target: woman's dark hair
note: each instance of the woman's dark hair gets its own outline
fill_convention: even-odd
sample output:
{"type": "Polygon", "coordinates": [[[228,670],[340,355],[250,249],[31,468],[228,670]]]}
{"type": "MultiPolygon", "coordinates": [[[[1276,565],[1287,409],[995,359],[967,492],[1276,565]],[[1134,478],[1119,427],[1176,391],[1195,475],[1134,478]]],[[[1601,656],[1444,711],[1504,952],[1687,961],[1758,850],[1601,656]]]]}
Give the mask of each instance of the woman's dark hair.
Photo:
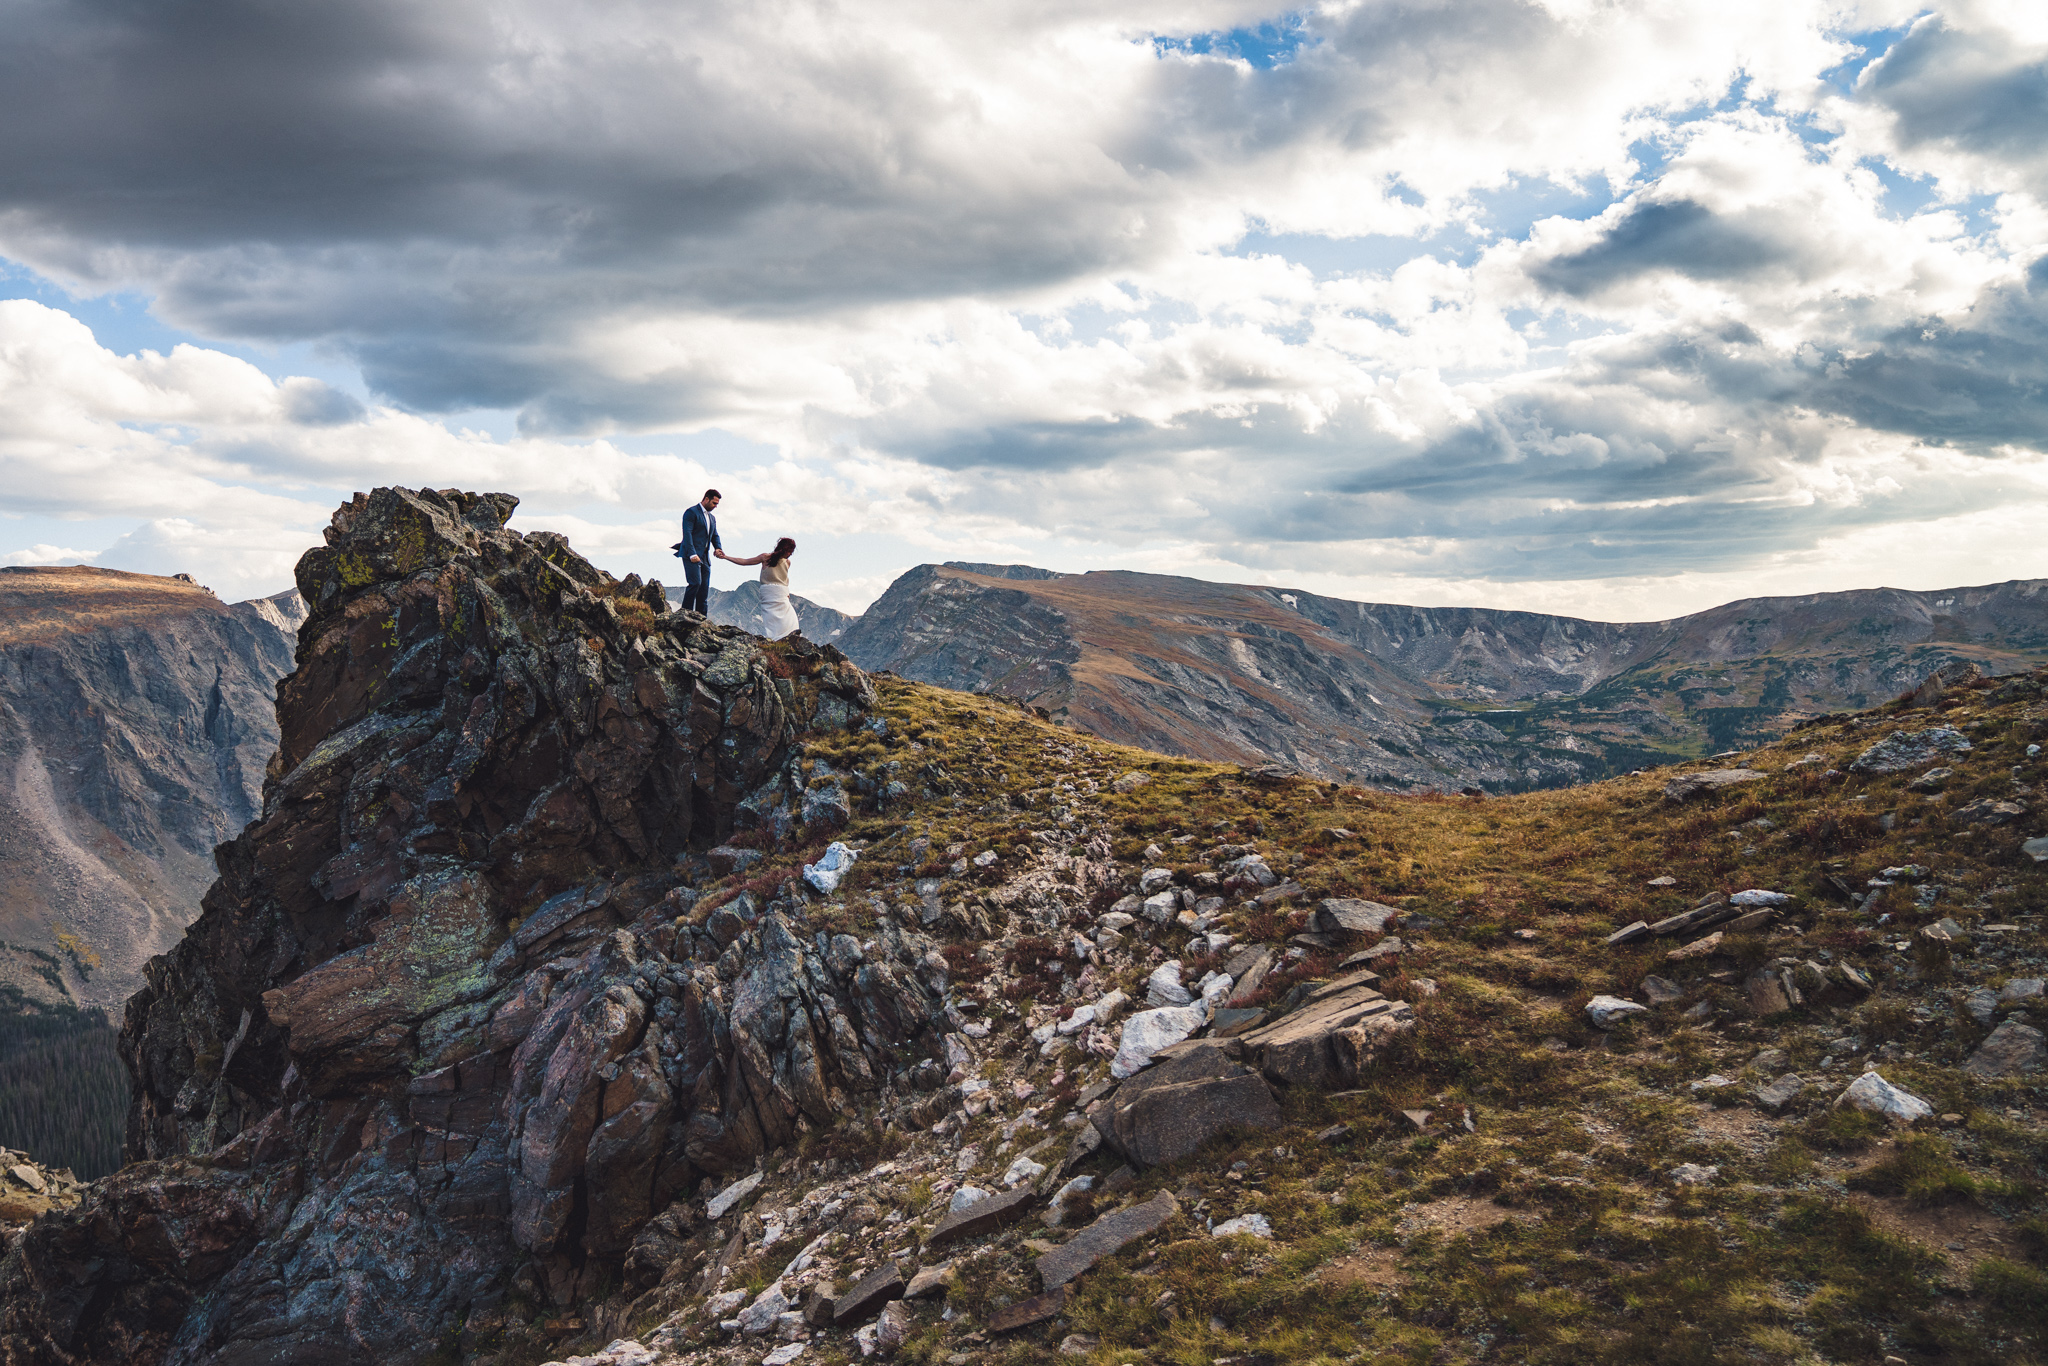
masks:
{"type": "Polygon", "coordinates": [[[782,565],[796,548],[796,543],[792,538],[782,537],[777,542],[772,553],[769,558],[769,563],[778,566],[782,565]]]}

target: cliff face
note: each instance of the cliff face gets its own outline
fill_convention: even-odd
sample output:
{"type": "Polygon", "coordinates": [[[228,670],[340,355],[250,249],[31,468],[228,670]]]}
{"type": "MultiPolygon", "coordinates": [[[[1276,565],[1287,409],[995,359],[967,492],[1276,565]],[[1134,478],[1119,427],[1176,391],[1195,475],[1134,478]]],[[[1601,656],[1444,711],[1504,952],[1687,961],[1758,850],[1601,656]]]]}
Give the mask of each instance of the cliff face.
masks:
{"type": "Polygon", "coordinates": [[[1057,575],[1020,566],[924,565],[902,576],[842,637],[843,648],[863,667],[940,685],[1012,696],[1108,738],[1192,757],[1253,762],[1280,759],[1312,773],[1389,787],[1558,786],[1772,738],[1806,717],[1892,698],[1952,659],[2001,675],[2048,657],[2048,582],[2028,581],[1920,594],[1889,590],[1741,601],[1671,621],[1619,625],[1531,613],[1368,604],[1271,589],[1121,572],[1057,575]]]}
{"type": "Polygon", "coordinates": [[[140,985],[143,963],[177,943],[215,873],[211,852],[258,813],[264,766],[277,745],[274,685],[289,670],[301,607],[296,592],[229,607],[190,580],[70,567],[0,569],[0,941],[0,981],[39,1001],[65,1000],[113,1009],[140,985]]]}
{"type": "Polygon", "coordinates": [[[553,535],[505,532],[512,497],[383,489],[343,507],[297,574],[311,613],[277,706],[280,737],[255,822],[222,849],[204,913],[129,1004],[121,1044],[135,1080],[127,1169],[99,1185],[79,1211],[35,1224],[0,1271],[0,1347],[8,1361],[412,1361],[430,1352],[468,1311],[499,1299],[516,1273],[529,1291],[567,1303],[616,1271],[648,1217],[709,1173],[731,1171],[886,1082],[927,1039],[937,999],[917,977],[884,963],[826,965],[824,936],[804,935],[791,903],[744,898],[700,928],[682,921],[704,850],[751,821],[812,836],[845,821],[848,798],[828,777],[796,767],[799,734],[857,724],[872,694],[861,671],[806,643],[770,647],[729,628],[659,616],[660,586],[612,582],[553,535]]]}

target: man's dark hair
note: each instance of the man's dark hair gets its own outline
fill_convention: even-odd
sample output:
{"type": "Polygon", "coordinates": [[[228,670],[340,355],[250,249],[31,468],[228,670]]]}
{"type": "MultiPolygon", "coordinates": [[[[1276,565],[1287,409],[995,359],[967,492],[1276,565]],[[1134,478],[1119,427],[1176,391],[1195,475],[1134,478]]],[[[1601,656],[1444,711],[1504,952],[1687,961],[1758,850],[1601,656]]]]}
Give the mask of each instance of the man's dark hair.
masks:
{"type": "Polygon", "coordinates": [[[716,488],[706,490],[703,499],[720,499],[723,497],[716,488]]]}

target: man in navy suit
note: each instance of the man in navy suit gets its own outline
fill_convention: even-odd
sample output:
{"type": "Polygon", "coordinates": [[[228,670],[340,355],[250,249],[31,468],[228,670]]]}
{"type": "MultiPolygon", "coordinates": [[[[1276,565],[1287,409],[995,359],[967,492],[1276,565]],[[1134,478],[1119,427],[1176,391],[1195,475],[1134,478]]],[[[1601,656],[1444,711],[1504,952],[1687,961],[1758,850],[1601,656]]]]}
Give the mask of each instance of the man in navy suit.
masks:
{"type": "Polygon", "coordinates": [[[682,538],[674,548],[676,555],[684,561],[686,588],[681,606],[684,610],[707,614],[710,562],[714,553],[723,554],[714,513],[722,497],[717,489],[708,489],[699,503],[686,510],[682,517],[682,538]]]}

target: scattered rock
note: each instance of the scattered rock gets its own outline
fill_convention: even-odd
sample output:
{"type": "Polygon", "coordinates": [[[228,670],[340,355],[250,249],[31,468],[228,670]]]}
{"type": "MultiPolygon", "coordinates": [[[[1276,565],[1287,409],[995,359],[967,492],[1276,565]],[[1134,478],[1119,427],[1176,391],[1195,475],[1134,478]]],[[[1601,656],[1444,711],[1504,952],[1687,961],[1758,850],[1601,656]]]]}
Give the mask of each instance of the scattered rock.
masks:
{"type": "Polygon", "coordinates": [[[1836,1107],[1846,1105],[1887,1119],[1895,1124],[1909,1124],[1933,1114],[1933,1107],[1925,1100],[1891,1084],[1874,1070],[1865,1072],[1847,1087],[1834,1103],[1836,1107]]]}
{"type": "Polygon", "coordinates": [[[1993,827],[2005,825],[2025,815],[2028,809],[2024,804],[2016,801],[1983,798],[1956,809],[1951,816],[1951,822],[1964,825],[1980,824],[1993,827]]]}
{"type": "Polygon", "coordinates": [[[1193,1000],[1182,981],[1182,965],[1179,960],[1169,959],[1154,970],[1147,978],[1147,1001],[1154,1006],[1186,1006],[1193,1000]]]}
{"type": "Polygon", "coordinates": [[[1036,1265],[1046,1290],[1058,1290],[1088,1270],[1104,1257],[1112,1255],[1130,1243],[1157,1231],[1178,1213],[1180,1207],[1172,1195],[1162,1190],[1147,1202],[1104,1215],[1079,1232],[1072,1239],[1037,1258],[1036,1265]]]}
{"type": "Polygon", "coordinates": [[[1652,1006],[1672,1003],[1683,998],[1686,993],[1680,985],[1653,974],[1645,977],[1639,985],[1639,991],[1652,1006]]]}
{"type": "Polygon", "coordinates": [[[1241,1215],[1214,1226],[1210,1231],[1213,1237],[1246,1235],[1269,1240],[1273,1235],[1271,1224],[1266,1215],[1254,1212],[1241,1215]]]}
{"type": "Polygon", "coordinates": [[[1743,987],[1753,1013],[1759,1017],[1771,1015],[1798,1008],[1805,1004],[1805,997],[1797,982],[1794,969],[1790,966],[1765,966],[1755,970],[1744,980],[1743,987]]]}
{"type": "Polygon", "coordinates": [[[1187,1038],[1205,1022],[1201,1008],[1190,1005],[1165,1007],[1135,1013],[1125,1022],[1118,1050],[1111,1063],[1111,1075],[1119,1079],[1127,1078],[1137,1073],[1160,1051],[1187,1038]]]}
{"type": "Polygon", "coordinates": [[[1065,1287],[1057,1288],[992,1312],[988,1320],[989,1331],[996,1333],[1007,1333],[1054,1318],[1065,1306],[1068,1297],[1065,1287]]]}
{"type": "Polygon", "coordinates": [[[2048,862],[2048,836],[2043,836],[2030,839],[2023,842],[2021,846],[2022,851],[2036,862],[2048,862]]]}
{"type": "Polygon", "coordinates": [[[816,864],[803,864],[802,873],[803,881],[823,896],[836,892],[842,879],[851,869],[858,856],[857,852],[842,842],[833,841],[816,864]]]}
{"type": "Polygon", "coordinates": [[[1981,1026],[1988,1027],[1992,1025],[2000,998],[1997,992],[1985,987],[1978,987],[1968,992],[1963,999],[1963,1007],[1966,1013],[1981,1026]]]}
{"type": "Polygon", "coordinates": [[[894,1356],[908,1340],[912,1333],[913,1323],[909,1308],[900,1301],[894,1301],[883,1307],[876,1324],[876,1342],[879,1354],[885,1357],[894,1356]]]}
{"type": "Polygon", "coordinates": [[[1320,901],[1311,916],[1309,927],[1312,932],[1324,934],[1337,938],[1352,938],[1385,933],[1400,922],[1403,913],[1396,908],[1368,900],[1345,898],[1333,898],[1320,901]]]}
{"type": "Polygon", "coordinates": [[[1097,1335],[1084,1333],[1072,1333],[1062,1339],[1057,1348],[1058,1353],[1062,1355],[1085,1357],[1093,1353],[1100,1345],[1100,1339],[1097,1335]]]}
{"type": "Polygon", "coordinates": [[[1006,1193],[990,1196],[967,1207],[953,1212],[940,1222],[926,1238],[925,1246],[928,1251],[936,1251],[956,1243],[980,1237],[1021,1220],[1029,1211],[1036,1198],[1031,1186],[1024,1186],[1006,1193]]]}
{"type": "Polygon", "coordinates": [[[831,1320],[834,1326],[842,1328],[863,1322],[880,1311],[883,1306],[904,1296],[906,1287],[903,1278],[892,1264],[884,1264],[870,1272],[831,1304],[831,1320]]]}
{"type": "Polygon", "coordinates": [[[1764,907],[1775,908],[1784,908],[1794,904],[1795,898],[1786,893],[1760,889],[1750,889],[1735,893],[1727,899],[1730,905],[1748,908],[1764,907]]]}
{"type": "Polygon", "coordinates": [[[1035,1161],[1029,1155],[1019,1155],[1006,1170],[1002,1178],[1002,1183],[1007,1187],[1015,1187],[1024,1183],[1034,1181],[1046,1171],[1045,1166],[1035,1161]]]}
{"type": "Polygon", "coordinates": [[[2015,978],[2008,981],[1999,993],[1999,1001],[2007,1003],[2041,1000],[2048,991],[2048,982],[2040,978],[2015,978]]]}
{"type": "Polygon", "coordinates": [[[1928,675],[1911,695],[1911,704],[1916,707],[1926,708],[1935,706],[1949,690],[1965,686],[1984,677],[1982,670],[1976,663],[1952,659],[1928,675]]]}
{"type": "Polygon", "coordinates": [[[779,1280],[763,1290],[755,1300],[737,1315],[741,1333],[748,1336],[758,1336],[766,1333],[775,1327],[777,1318],[792,1307],[782,1284],[779,1280]]]}
{"type": "Polygon", "coordinates": [[[1650,936],[1650,926],[1648,922],[1637,920],[1615,931],[1606,937],[1606,943],[1611,946],[1619,946],[1650,936]]]}
{"type": "Polygon", "coordinates": [[[1647,1007],[1641,1004],[1605,994],[1594,996],[1585,1007],[1588,1018],[1595,1027],[1604,1030],[1613,1028],[1615,1024],[1631,1015],[1647,1013],[1647,1007]]]}
{"type": "Polygon", "coordinates": [[[1887,774],[1906,771],[1934,761],[1940,754],[1969,752],[1973,746],[1961,733],[1951,728],[1941,727],[1918,732],[1894,731],[1891,735],[1866,749],[1848,768],[1854,773],[1887,774]]]}
{"type": "Polygon", "coordinates": [[[1676,949],[1669,951],[1666,955],[1667,961],[1689,961],[1710,957],[1718,951],[1725,938],[1725,931],[1715,931],[1700,939],[1676,949]]]}
{"type": "Polygon", "coordinates": [[[1677,885],[1677,879],[1669,875],[1664,875],[1649,880],[1646,885],[1657,888],[1669,888],[1677,885]]]}
{"type": "Polygon", "coordinates": [[[1663,790],[1664,799],[1677,803],[1683,803],[1703,793],[1717,791],[1730,786],[1763,778],[1766,774],[1752,769],[1738,768],[1681,774],[1667,782],[1663,790]]]}
{"type": "Polygon", "coordinates": [[[1781,1109],[1803,1091],[1805,1084],[1802,1078],[1794,1074],[1787,1073],[1755,1091],[1755,1098],[1761,1106],[1774,1112],[1781,1109]]]}
{"type": "Polygon", "coordinates": [[[989,1198],[989,1192],[973,1185],[964,1185],[954,1192],[949,1203],[949,1213],[956,1213],[989,1198]]]}
{"type": "Polygon", "coordinates": [[[764,1173],[756,1172],[727,1185],[707,1202],[706,1211],[707,1217],[714,1221],[722,1218],[742,1200],[759,1188],[764,1179],[764,1173]]]}
{"type": "Polygon", "coordinates": [[[1952,767],[1937,767],[1926,772],[1907,784],[1907,790],[1918,793],[1935,793],[1940,791],[1948,780],[1955,774],[1952,767]]]}
{"type": "Polygon", "coordinates": [[[803,1356],[808,1346],[802,1342],[792,1342],[769,1352],[761,1360],[761,1366],[789,1366],[803,1356]]]}
{"type": "Polygon", "coordinates": [[[1706,1185],[1717,1179],[1719,1172],[1718,1166],[1710,1166],[1688,1163],[1675,1168],[1670,1174],[1671,1180],[1678,1185],[1706,1185]]]}
{"type": "Polygon", "coordinates": [[[1111,783],[1112,790],[1121,794],[1127,794],[1152,781],[1150,775],[1136,771],[1128,771],[1111,783]]]}
{"type": "Polygon", "coordinates": [[[922,1267],[912,1276],[903,1293],[903,1298],[908,1300],[922,1299],[936,1293],[943,1293],[946,1289],[952,1268],[952,1263],[949,1261],[922,1267]]]}
{"type": "Polygon", "coordinates": [[[2048,1042],[2041,1031],[2013,1020],[2007,1020],[1999,1025],[1963,1065],[1963,1070],[1982,1077],[2022,1075],[2040,1071],[2048,1058],[2048,1042]]]}

